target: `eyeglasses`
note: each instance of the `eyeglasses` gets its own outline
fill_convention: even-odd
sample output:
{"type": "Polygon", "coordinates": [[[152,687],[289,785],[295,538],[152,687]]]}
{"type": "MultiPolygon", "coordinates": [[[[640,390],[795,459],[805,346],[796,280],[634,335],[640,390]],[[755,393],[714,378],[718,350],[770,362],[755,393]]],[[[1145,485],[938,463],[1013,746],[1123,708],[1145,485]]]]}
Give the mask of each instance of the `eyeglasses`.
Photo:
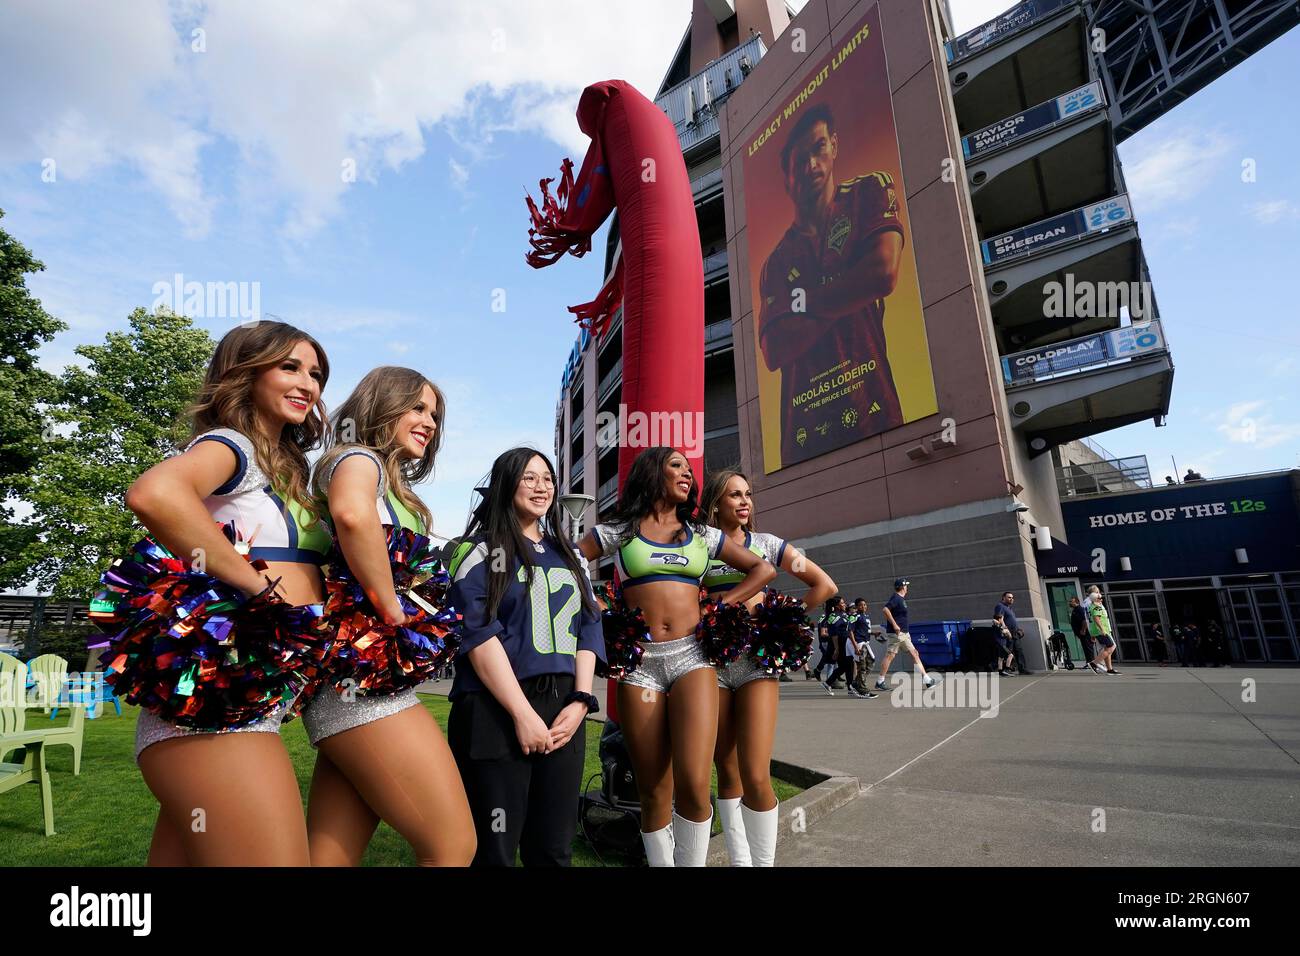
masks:
{"type": "Polygon", "coordinates": [[[552,488],[555,484],[554,478],[551,474],[539,475],[529,472],[523,475],[520,480],[521,484],[528,488],[536,488],[540,480],[542,487],[552,488]]]}

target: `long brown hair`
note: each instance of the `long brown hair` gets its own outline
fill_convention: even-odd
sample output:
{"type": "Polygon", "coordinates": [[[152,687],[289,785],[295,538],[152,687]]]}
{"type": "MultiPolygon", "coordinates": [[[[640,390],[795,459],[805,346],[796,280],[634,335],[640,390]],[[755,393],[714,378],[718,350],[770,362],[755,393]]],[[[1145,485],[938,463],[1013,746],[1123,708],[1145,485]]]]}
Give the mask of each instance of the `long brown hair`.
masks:
{"type": "MultiPolygon", "coordinates": [[[[380,366],[368,372],[337,410],[332,420],[332,446],[317,464],[316,475],[326,474],[330,465],[349,450],[361,446],[375,452],[384,463],[386,491],[391,491],[406,508],[420,517],[426,529],[430,528],[431,516],[427,507],[411,489],[411,485],[427,479],[432,472],[443,435],[445,412],[445,396],[438,386],[418,371],[397,366],[380,366]],[[396,426],[399,420],[418,403],[425,385],[436,395],[434,435],[422,458],[411,459],[396,439],[396,426]]],[[[323,505],[326,490],[318,487],[316,491],[323,505]]]]}
{"type": "MultiPolygon", "coordinates": [[[[727,484],[732,477],[739,477],[750,487],[752,496],[752,485],[746,475],[738,469],[722,469],[710,475],[706,482],[701,499],[701,511],[707,524],[718,528],[717,513],[718,506],[725,492],[727,484]]],[[[756,511],[751,501],[750,519],[741,526],[746,531],[752,533],[757,531],[755,519],[756,511]]]]}
{"type": "Polygon", "coordinates": [[[322,392],[329,375],[329,361],[321,345],[310,335],[293,326],[279,321],[260,321],[255,324],[233,328],[222,337],[209,364],[200,390],[186,414],[191,424],[190,440],[213,428],[224,427],[239,431],[253,444],[258,465],[276,489],[289,500],[296,500],[308,511],[311,521],[318,517],[307,489],[309,472],[307,452],[321,446],[326,432],[326,408],[318,399],[301,425],[286,424],[275,441],[267,437],[257,425],[252,390],[259,375],[290,357],[299,342],[305,341],[314,348],[320,368],[322,392]]]}

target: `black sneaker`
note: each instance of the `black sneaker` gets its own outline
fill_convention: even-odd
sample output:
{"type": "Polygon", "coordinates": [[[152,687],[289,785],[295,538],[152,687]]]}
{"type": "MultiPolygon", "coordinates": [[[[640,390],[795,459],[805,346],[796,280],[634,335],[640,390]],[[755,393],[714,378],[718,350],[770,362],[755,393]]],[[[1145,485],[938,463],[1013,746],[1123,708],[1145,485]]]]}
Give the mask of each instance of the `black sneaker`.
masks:
{"type": "Polygon", "coordinates": [[[783,673],[779,678],[779,682],[792,682],[792,679],[787,675],[783,673]]]}

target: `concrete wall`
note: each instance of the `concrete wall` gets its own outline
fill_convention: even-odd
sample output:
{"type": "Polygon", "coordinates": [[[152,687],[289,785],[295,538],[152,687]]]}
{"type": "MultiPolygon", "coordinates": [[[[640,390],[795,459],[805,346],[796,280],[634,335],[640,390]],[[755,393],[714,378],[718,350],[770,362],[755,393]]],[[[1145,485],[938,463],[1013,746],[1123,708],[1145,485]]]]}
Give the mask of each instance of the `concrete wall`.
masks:
{"type": "Polygon", "coordinates": [[[901,574],[914,581],[909,599],[914,619],[987,618],[1002,589],[1017,591],[1027,633],[1036,631],[1032,616],[1042,613],[1029,524],[1007,512],[1011,481],[1026,486],[1020,496],[1042,522],[1060,527],[1050,455],[1030,461],[1019,437],[1012,434],[990,313],[984,292],[973,215],[961,175],[944,177],[945,161],[961,155],[941,45],[938,8],[928,0],[811,0],[726,104],[721,119],[736,374],[742,461],[754,485],[760,527],[807,545],[809,557],[827,567],[847,597],[867,596],[875,608],[890,595],[893,578],[901,574]],[[764,476],[742,157],[760,123],[793,92],[806,73],[841,45],[875,4],[879,5],[906,199],[939,410],[938,414],[764,476]],[[915,460],[907,454],[923,440],[940,434],[948,417],[956,423],[956,445],[915,460]],[[796,52],[788,37],[802,27],[807,52],[796,52]]]}

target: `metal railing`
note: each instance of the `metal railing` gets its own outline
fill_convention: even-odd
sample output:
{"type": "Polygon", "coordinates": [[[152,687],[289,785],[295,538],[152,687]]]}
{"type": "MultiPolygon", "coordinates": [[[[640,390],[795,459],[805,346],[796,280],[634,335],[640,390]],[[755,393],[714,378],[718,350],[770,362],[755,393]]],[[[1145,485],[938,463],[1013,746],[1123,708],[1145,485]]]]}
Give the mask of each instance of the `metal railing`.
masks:
{"type": "Polygon", "coordinates": [[[766,52],[761,36],[756,35],[707,65],[699,72],[666,91],[654,101],[666,113],[676,129],[681,149],[685,152],[720,133],[717,115],[718,107],[752,70],[766,52]]]}
{"type": "Polygon", "coordinates": [[[1096,462],[1078,463],[1058,466],[1056,476],[1059,494],[1061,498],[1149,489],[1152,484],[1147,458],[1142,455],[1096,462]]]}

